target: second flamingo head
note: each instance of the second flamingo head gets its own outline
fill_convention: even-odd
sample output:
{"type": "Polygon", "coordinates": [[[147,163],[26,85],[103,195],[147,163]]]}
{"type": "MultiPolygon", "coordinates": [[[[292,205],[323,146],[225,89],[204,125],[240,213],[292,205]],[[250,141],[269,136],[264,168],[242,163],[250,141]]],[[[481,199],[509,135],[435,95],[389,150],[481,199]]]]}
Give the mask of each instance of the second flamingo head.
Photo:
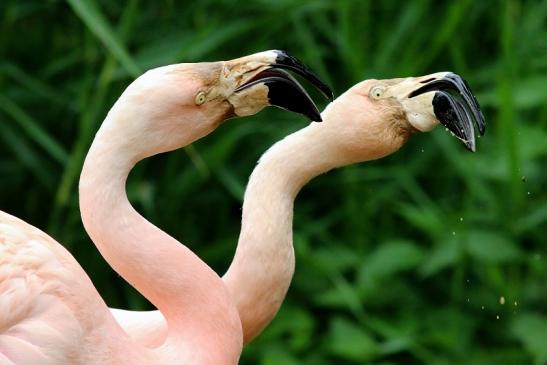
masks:
{"type": "Polygon", "coordinates": [[[471,151],[476,149],[474,123],[482,136],[485,130],[485,121],[479,106],[468,85],[460,76],[450,72],[442,72],[424,76],[381,80],[366,80],[355,85],[330,104],[322,114],[324,122],[314,127],[318,130],[328,130],[328,137],[322,142],[336,144],[336,149],[344,158],[344,163],[350,163],[381,158],[398,150],[414,132],[428,132],[439,124],[443,125],[471,151]]]}

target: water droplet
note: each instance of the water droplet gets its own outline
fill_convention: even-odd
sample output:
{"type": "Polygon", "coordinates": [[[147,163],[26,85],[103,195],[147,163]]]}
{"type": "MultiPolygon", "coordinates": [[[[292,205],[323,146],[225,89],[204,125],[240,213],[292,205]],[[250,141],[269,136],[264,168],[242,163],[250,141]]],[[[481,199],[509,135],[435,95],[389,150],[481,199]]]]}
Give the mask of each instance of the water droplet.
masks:
{"type": "Polygon", "coordinates": [[[498,315],[496,315],[496,319],[499,320],[500,318],[500,316],[498,315]]]}
{"type": "Polygon", "coordinates": [[[514,306],[517,306],[518,304],[516,300],[514,303],[514,306]]]}
{"type": "Polygon", "coordinates": [[[481,310],[484,310],[485,308],[484,304],[482,307],[481,305],[481,310]]]}
{"type": "Polygon", "coordinates": [[[464,218],[462,217],[460,217],[460,222],[463,222],[464,218]]]}
{"type": "Polygon", "coordinates": [[[521,178],[522,183],[523,182],[526,182],[526,176],[523,175],[521,178]]]}
{"type": "Polygon", "coordinates": [[[468,283],[471,281],[468,279],[465,281],[468,283]]]}
{"type": "Polygon", "coordinates": [[[456,234],[455,230],[454,232],[453,230],[452,235],[455,236],[456,234]]]}
{"type": "Polygon", "coordinates": [[[502,306],[503,305],[505,304],[505,300],[504,296],[501,296],[499,300],[499,302],[502,306]]]}
{"type": "Polygon", "coordinates": [[[470,301],[469,297],[468,299],[467,297],[467,303],[471,302],[470,301]]]}
{"type": "Polygon", "coordinates": [[[527,195],[530,195],[532,193],[529,191],[528,190],[527,195]]]}
{"type": "Polygon", "coordinates": [[[424,151],[424,149],[421,149],[422,154],[424,151]]]}

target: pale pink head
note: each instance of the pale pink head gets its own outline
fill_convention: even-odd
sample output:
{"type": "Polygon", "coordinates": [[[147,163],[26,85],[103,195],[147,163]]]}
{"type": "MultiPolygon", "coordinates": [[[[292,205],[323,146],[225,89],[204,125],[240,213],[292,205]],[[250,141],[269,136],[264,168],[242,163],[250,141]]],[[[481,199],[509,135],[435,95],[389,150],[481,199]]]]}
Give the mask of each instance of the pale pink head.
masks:
{"type": "Polygon", "coordinates": [[[323,113],[324,122],[314,128],[329,130],[330,138],[322,143],[332,143],[334,148],[347,158],[348,163],[380,158],[394,152],[402,146],[413,133],[431,131],[437,124],[443,124],[454,135],[464,143],[465,147],[471,151],[475,150],[474,122],[482,135],[485,129],[484,117],[466,82],[458,76],[448,71],[425,76],[382,80],[368,80],[358,83],[343,94],[327,107],[323,113]]]}
{"type": "Polygon", "coordinates": [[[332,99],[330,89],[305,66],[301,62],[282,51],[275,50],[262,52],[229,61],[177,64],[156,68],[146,72],[130,84],[112,108],[99,133],[109,133],[113,138],[117,138],[117,147],[132,154],[131,159],[138,160],[159,153],[176,149],[188,144],[210,133],[225,120],[234,117],[251,115],[270,105],[305,115],[311,120],[320,121],[321,117],[314,103],[298,82],[285,71],[287,69],[300,74],[318,88],[323,94],[332,99]]]}

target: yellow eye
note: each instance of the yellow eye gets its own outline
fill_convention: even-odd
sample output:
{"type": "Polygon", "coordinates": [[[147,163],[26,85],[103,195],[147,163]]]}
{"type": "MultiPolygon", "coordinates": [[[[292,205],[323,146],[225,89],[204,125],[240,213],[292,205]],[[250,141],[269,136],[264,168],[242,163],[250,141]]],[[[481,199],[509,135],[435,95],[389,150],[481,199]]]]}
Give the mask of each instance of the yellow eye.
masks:
{"type": "Polygon", "coordinates": [[[386,89],[382,86],[376,86],[371,89],[370,94],[374,99],[379,99],[383,94],[385,90],[386,89]]]}
{"type": "Polygon", "coordinates": [[[201,91],[196,95],[195,100],[195,104],[197,105],[201,105],[206,101],[206,97],[205,92],[201,91]]]}

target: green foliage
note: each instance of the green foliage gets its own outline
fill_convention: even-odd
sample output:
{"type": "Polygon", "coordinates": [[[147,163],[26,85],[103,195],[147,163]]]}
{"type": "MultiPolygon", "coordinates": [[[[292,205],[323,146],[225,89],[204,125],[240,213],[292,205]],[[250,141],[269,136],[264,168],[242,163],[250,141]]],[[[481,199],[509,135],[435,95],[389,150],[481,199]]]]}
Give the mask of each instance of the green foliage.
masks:
{"type": "Polygon", "coordinates": [[[523,313],[513,321],[512,329],[515,335],[534,356],[534,364],[547,364],[547,340],[545,336],[547,332],[547,318],[533,313],[523,313]]]}
{"type": "MultiPolygon", "coordinates": [[[[353,0],[207,1],[186,2],[133,0],[125,2],[94,0],[45,1],[3,0],[0,7],[0,208],[33,223],[64,243],[86,270],[109,305],[134,309],[151,308],[146,301],[109,269],[87,237],[80,222],[76,186],[84,156],[103,117],[128,83],[144,69],[168,63],[228,59],[272,48],[285,49],[300,58],[331,84],[338,95],[355,83],[366,78],[390,78],[452,70],[466,77],[484,108],[489,129],[472,155],[442,129],[414,136],[402,150],[386,159],[336,170],[309,183],[295,203],[295,240],[298,268],[286,302],[270,327],[244,351],[241,364],[547,364],[547,173],[547,1],[468,1],[439,2],[431,0],[370,2],[353,0]]],[[[303,119],[279,110],[265,110],[256,116],[227,123],[210,136],[181,151],[155,157],[139,165],[130,178],[127,190],[133,203],[149,219],[184,242],[222,274],[232,258],[239,228],[241,199],[246,181],[260,154],[275,141],[306,124],[303,119]]]]}

